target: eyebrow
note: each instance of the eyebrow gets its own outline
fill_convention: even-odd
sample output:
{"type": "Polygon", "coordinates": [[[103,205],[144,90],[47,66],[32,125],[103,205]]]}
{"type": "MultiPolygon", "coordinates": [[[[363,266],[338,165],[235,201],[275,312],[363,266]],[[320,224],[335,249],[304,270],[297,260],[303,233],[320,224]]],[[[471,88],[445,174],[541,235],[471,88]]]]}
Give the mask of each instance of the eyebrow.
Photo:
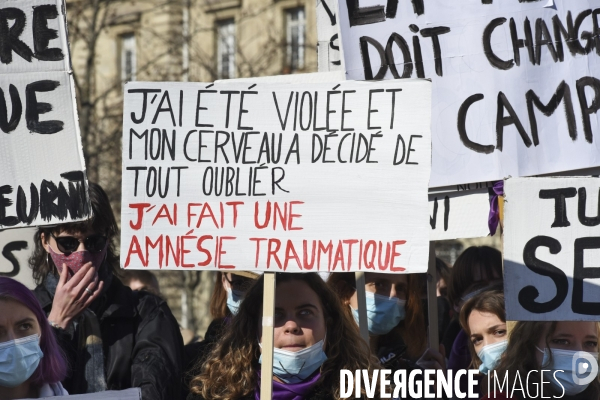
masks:
{"type": "Polygon", "coordinates": [[[314,310],[318,310],[318,309],[315,305],[310,303],[305,303],[307,304],[303,304],[296,307],[296,309],[306,308],[308,307],[316,309],[314,310]]]}
{"type": "Polygon", "coordinates": [[[33,318],[27,317],[23,319],[16,322],[15,325],[19,325],[26,322],[34,322],[35,320],[33,318]]]}
{"type": "Polygon", "coordinates": [[[499,328],[503,325],[507,325],[505,324],[498,324],[493,326],[488,328],[488,332],[489,331],[495,330],[499,328]]]}

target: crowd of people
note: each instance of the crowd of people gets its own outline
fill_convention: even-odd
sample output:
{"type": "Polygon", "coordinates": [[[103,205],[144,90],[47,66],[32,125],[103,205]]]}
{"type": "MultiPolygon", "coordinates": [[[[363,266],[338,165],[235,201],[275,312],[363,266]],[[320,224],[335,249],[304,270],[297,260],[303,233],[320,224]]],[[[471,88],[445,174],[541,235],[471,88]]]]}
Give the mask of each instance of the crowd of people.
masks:
{"type": "MultiPolygon", "coordinates": [[[[140,387],[143,400],[260,399],[263,324],[262,319],[264,278],[259,273],[243,271],[218,272],[210,306],[213,321],[201,340],[187,339],[185,346],[180,327],[161,295],[157,280],[146,271],[123,274],[114,245],[119,231],[108,198],[100,186],[89,184],[93,217],[90,221],[39,228],[35,236],[36,245],[29,263],[38,286],[32,291],[13,279],[0,277],[0,399],[42,398],[140,387]]],[[[273,364],[273,400],[342,399],[340,370],[393,371],[479,369],[478,398],[525,399],[552,396],[568,399],[600,399],[600,382],[597,378],[584,385],[573,381],[573,354],[582,350],[597,360],[599,325],[594,322],[516,322],[509,331],[505,313],[501,252],[489,247],[471,247],[465,250],[451,267],[437,259],[439,351],[428,344],[426,279],[420,274],[365,274],[366,310],[370,341],[363,340],[358,325],[358,293],[354,273],[334,273],[325,279],[317,273],[276,273],[273,364]],[[490,387],[490,376],[513,382],[517,376],[523,377],[523,391],[490,387]]],[[[468,384],[466,379],[459,382],[464,393],[468,384]]],[[[362,387],[359,396],[370,398],[362,387]]],[[[375,399],[383,395],[377,385],[375,399]]]]}

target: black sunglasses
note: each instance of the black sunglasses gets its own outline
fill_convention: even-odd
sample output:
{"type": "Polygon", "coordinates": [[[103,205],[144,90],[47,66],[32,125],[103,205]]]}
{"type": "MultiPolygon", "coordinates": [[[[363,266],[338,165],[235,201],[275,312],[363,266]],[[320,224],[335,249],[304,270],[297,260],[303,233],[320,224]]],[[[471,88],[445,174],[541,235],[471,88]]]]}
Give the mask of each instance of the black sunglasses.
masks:
{"type": "Polygon", "coordinates": [[[254,280],[249,278],[236,276],[236,279],[232,280],[228,279],[227,275],[228,274],[224,273],[225,280],[229,283],[232,289],[240,292],[244,292],[244,293],[251,287],[254,282],[254,280]]]}
{"type": "MultiPolygon", "coordinates": [[[[51,236],[55,239],[58,248],[61,252],[66,253],[71,253],[77,250],[80,244],[80,240],[72,236],[62,236],[56,237],[51,232],[51,236]]],[[[107,237],[99,234],[95,234],[85,238],[83,241],[85,247],[89,252],[94,253],[98,253],[104,250],[107,242],[107,237]]]]}

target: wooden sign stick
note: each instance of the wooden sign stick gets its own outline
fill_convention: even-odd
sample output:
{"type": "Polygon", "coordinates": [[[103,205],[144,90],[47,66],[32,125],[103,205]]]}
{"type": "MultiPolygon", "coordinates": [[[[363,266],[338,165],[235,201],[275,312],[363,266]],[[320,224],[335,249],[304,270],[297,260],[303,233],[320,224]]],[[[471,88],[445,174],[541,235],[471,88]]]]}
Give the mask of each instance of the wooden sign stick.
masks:
{"type": "Polygon", "coordinates": [[[428,264],[427,281],[428,309],[429,335],[428,334],[429,342],[429,348],[439,352],[438,312],[437,295],[437,280],[436,259],[435,250],[433,242],[430,242],[429,260],[428,264]]]}
{"type": "Polygon", "coordinates": [[[366,296],[365,287],[366,283],[365,279],[364,272],[355,272],[355,277],[357,296],[358,307],[359,321],[359,326],[361,337],[366,341],[367,345],[370,345],[369,336],[367,316],[366,307],[366,296]]]}
{"type": "Polygon", "coordinates": [[[274,316],[275,294],[275,288],[276,284],[275,273],[271,272],[264,272],[264,279],[263,307],[262,328],[262,356],[261,373],[260,396],[260,400],[270,400],[272,396],[273,368],[274,336],[274,316]]]}

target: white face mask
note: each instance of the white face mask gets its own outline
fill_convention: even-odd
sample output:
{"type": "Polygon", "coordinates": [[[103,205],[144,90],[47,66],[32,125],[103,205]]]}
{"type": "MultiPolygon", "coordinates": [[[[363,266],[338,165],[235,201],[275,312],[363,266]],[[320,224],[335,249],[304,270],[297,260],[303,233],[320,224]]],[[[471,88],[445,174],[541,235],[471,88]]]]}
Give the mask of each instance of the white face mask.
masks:
{"type": "MultiPolygon", "coordinates": [[[[589,364],[586,370],[580,363],[574,363],[575,356],[580,351],[575,351],[545,348],[545,351],[535,347],[544,354],[542,365],[542,369],[544,369],[544,376],[546,380],[550,381],[551,386],[558,392],[564,391],[565,394],[570,396],[578,394],[584,391],[590,384],[579,384],[574,381],[577,372],[581,373],[586,372],[588,373],[593,370],[589,364]],[[573,371],[575,366],[580,371],[573,371]],[[550,352],[552,355],[552,362],[550,362],[550,352]]],[[[589,352],[590,355],[597,360],[598,358],[598,353],[589,352]]]]}
{"type": "MultiPolygon", "coordinates": [[[[273,374],[286,383],[298,383],[303,381],[316,371],[328,359],[323,349],[325,342],[325,338],[311,346],[296,352],[287,351],[279,348],[274,348],[273,361],[273,374]]],[[[258,362],[262,364],[262,354],[258,362]]]]}

